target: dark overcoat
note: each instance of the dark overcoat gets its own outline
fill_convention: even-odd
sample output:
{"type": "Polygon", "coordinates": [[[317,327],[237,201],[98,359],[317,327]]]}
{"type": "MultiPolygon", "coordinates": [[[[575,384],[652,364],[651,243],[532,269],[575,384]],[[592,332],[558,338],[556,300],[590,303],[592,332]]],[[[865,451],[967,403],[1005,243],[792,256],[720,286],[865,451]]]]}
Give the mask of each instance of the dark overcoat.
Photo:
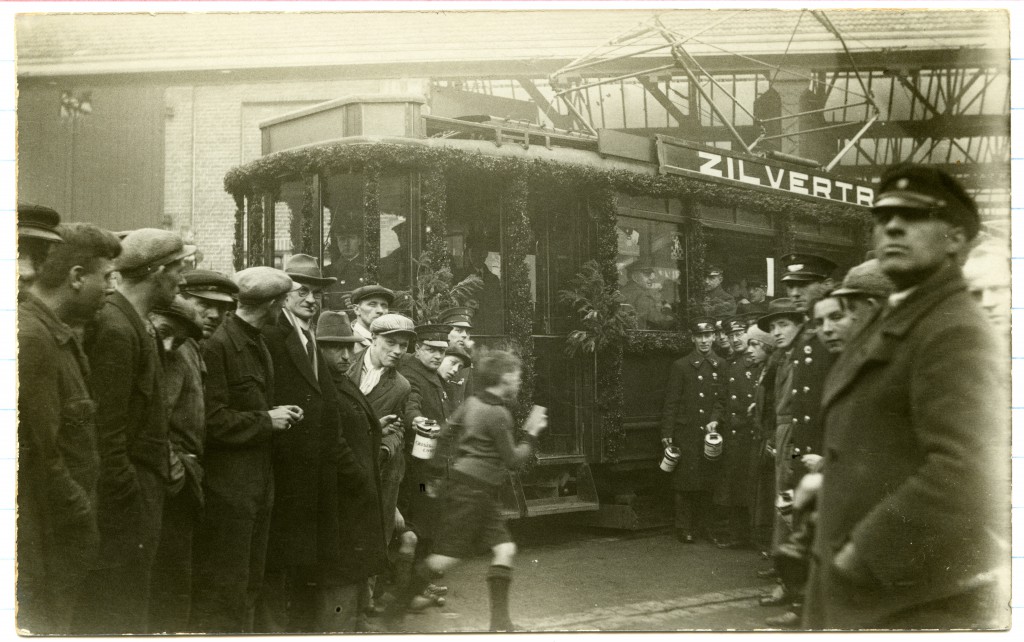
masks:
{"type": "Polygon", "coordinates": [[[90,385],[96,405],[96,425],[101,464],[98,492],[98,515],[101,537],[100,566],[104,568],[118,567],[135,555],[152,558],[159,540],[163,506],[169,474],[170,456],[167,412],[162,387],[161,346],[128,300],[119,292],[113,292],[101,309],[86,334],[86,348],[91,368],[90,385]]]}
{"type": "Polygon", "coordinates": [[[821,341],[809,322],[794,340],[791,358],[793,372],[791,394],[792,429],[790,445],[792,449],[792,462],[788,486],[795,488],[798,481],[807,471],[801,460],[802,456],[808,454],[821,454],[823,435],[821,404],[824,381],[836,358],[821,341]]]}
{"type": "Polygon", "coordinates": [[[412,420],[419,415],[437,421],[443,431],[447,430],[447,415],[449,404],[446,384],[438,374],[425,366],[413,355],[404,355],[398,370],[409,382],[411,387],[405,414],[406,433],[405,438],[406,471],[403,481],[399,507],[413,522],[421,536],[430,533],[437,511],[435,503],[425,490],[434,479],[447,477],[447,455],[438,438],[434,456],[431,460],[422,460],[411,456],[412,448],[416,435],[412,420]]]}
{"type": "Polygon", "coordinates": [[[719,430],[723,437],[723,450],[720,475],[715,487],[714,501],[717,505],[747,507],[751,505],[755,491],[757,463],[761,447],[760,430],[746,411],[754,401],[755,391],[762,366],[749,366],[745,358],[741,357],[727,364],[726,377],[721,419],[722,423],[719,430]]]}
{"type": "Polygon", "coordinates": [[[274,366],[275,385],[272,406],[295,405],[303,409],[303,419],[287,430],[275,432],[272,437],[272,453],[275,495],[266,567],[277,569],[299,566],[323,566],[326,562],[337,559],[337,508],[339,491],[352,495],[366,494],[369,480],[356,464],[339,424],[336,392],[325,360],[317,347],[318,377],[314,370],[297,331],[282,311],[275,323],[264,328],[263,335],[274,366]]]}
{"type": "MultiPolygon", "coordinates": [[[[849,343],[826,380],[823,399],[825,468],[814,548],[814,566],[808,588],[806,623],[811,627],[846,628],[928,626],[919,615],[928,612],[931,625],[973,627],[977,613],[965,614],[974,603],[966,595],[986,584],[987,572],[1008,568],[1008,549],[999,546],[1009,532],[1009,441],[1007,368],[983,315],[969,295],[958,268],[951,263],[921,283],[900,305],[877,317],[849,343]],[[875,579],[862,584],[845,581],[834,572],[833,557],[849,541],[856,551],[855,565],[863,565],[875,579]]],[[[1001,603],[991,609],[1008,626],[1007,593],[1001,603]]]]}
{"type": "Polygon", "coordinates": [[[385,571],[388,565],[381,497],[381,486],[378,460],[381,438],[380,424],[376,414],[356,385],[343,373],[331,373],[338,396],[338,409],[344,436],[353,453],[355,461],[373,481],[364,495],[340,494],[339,501],[339,546],[341,558],[338,566],[341,582],[353,583],[385,571]]]}
{"type": "Polygon", "coordinates": [[[87,383],[89,371],[85,353],[74,333],[39,299],[24,291],[18,298],[18,374],[20,387],[18,398],[17,594],[19,627],[37,633],[67,633],[76,590],[93,562],[99,545],[96,508],[96,487],[100,465],[94,426],[94,405],[87,383]]]}
{"type": "Polygon", "coordinates": [[[681,457],[673,473],[673,485],[676,491],[710,490],[712,486],[712,467],[704,457],[705,426],[721,411],[715,407],[721,402],[727,363],[710,351],[706,356],[694,351],[672,364],[666,394],[661,423],[661,438],[671,437],[675,446],[681,450],[681,457]]]}

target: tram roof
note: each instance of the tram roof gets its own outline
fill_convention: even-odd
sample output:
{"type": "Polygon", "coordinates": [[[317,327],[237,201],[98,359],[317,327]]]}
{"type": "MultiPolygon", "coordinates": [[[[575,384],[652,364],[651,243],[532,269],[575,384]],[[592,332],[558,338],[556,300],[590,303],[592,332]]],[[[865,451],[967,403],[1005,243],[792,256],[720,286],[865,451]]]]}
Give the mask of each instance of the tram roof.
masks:
{"type": "MultiPolygon", "coordinates": [[[[816,20],[801,12],[747,9],[687,10],[558,10],[407,12],[85,14],[27,14],[16,17],[18,75],[32,77],[142,73],[219,72],[329,68],[371,68],[385,77],[407,75],[411,66],[420,65],[432,75],[521,73],[547,74],[658,15],[665,25],[685,34],[700,34],[686,48],[694,56],[781,54],[834,56],[843,52],[843,45],[816,20]]],[[[1006,11],[829,9],[826,14],[854,53],[1009,48],[993,34],[1009,34],[1006,11]]],[[[649,55],[665,57],[664,51],[649,55]]]]}

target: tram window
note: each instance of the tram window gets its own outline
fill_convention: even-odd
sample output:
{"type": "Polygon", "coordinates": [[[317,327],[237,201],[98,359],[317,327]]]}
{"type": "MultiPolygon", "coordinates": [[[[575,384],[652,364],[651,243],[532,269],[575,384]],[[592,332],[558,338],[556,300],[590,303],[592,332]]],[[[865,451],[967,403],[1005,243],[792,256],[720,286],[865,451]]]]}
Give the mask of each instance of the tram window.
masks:
{"type": "MultiPolygon", "coordinates": [[[[327,232],[324,239],[324,274],[338,279],[338,283],[327,288],[329,292],[349,292],[365,284],[365,257],[363,249],[364,189],[364,179],[362,175],[345,174],[327,177],[321,183],[323,191],[323,227],[327,232]]],[[[328,301],[328,308],[339,309],[342,304],[334,306],[328,301]]]]}
{"type": "Polygon", "coordinates": [[[620,216],[616,229],[618,248],[616,263],[619,274],[619,286],[625,302],[636,312],[639,330],[669,330],[677,327],[677,314],[681,312],[681,268],[684,259],[682,230],[678,224],[620,216]]]}
{"type": "Polygon", "coordinates": [[[273,265],[278,266],[283,265],[291,255],[298,251],[293,245],[293,232],[298,233],[298,226],[302,211],[305,194],[304,183],[300,181],[286,181],[281,184],[277,197],[274,203],[274,219],[273,242],[274,246],[273,265]]]}
{"type": "Polygon", "coordinates": [[[412,286],[411,271],[411,254],[409,177],[405,174],[397,176],[384,176],[380,184],[380,217],[379,278],[380,284],[393,289],[406,290],[412,286]]]}
{"type": "Polygon", "coordinates": [[[448,201],[447,241],[451,252],[453,281],[458,283],[473,275],[481,279],[482,285],[467,303],[474,309],[473,323],[473,335],[500,335],[504,333],[504,303],[500,223],[497,193],[489,191],[476,184],[454,184],[449,188],[448,201]]]}

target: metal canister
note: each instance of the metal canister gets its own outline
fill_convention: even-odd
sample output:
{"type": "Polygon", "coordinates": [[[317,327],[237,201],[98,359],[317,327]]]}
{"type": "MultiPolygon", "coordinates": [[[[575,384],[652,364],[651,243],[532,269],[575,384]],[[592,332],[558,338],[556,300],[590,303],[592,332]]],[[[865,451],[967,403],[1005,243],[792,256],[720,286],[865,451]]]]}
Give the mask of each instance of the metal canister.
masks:
{"type": "Polygon", "coordinates": [[[680,449],[674,446],[669,446],[665,449],[663,458],[660,465],[660,469],[666,472],[672,472],[676,467],[681,456],[681,452],[680,449]]]}
{"type": "Polygon", "coordinates": [[[439,424],[433,420],[424,418],[415,420],[413,425],[416,434],[411,453],[413,457],[424,460],[432,459],[435,453],[440,430],[439,424]]]}
{"type": "Polygon", "coordinates": [[[723,437],[718,433],[713,431],[706,434],[704,441],[704,455],[707,460],[716,460],[722,455],[723,449],[723,437]]]}

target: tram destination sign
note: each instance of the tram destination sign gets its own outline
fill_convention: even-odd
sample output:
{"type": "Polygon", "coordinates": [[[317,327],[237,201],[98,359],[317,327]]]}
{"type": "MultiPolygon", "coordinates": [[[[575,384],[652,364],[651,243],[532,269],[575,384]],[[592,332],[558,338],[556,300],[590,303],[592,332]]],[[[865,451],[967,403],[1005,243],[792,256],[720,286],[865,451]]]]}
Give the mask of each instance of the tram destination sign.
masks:
{"type": "Polygon", "coordinates": [[[871,185],[831,175],[819,169],[713,148],[663,136],[656,136],[656,147],[659,169],[663,173],[692,177],[696,176],[717,182],[736,183],[755,189],[786,192],[804,198],[846,203],[855,206],[870,207],[874,198],[874,189],[871,185]]]}

